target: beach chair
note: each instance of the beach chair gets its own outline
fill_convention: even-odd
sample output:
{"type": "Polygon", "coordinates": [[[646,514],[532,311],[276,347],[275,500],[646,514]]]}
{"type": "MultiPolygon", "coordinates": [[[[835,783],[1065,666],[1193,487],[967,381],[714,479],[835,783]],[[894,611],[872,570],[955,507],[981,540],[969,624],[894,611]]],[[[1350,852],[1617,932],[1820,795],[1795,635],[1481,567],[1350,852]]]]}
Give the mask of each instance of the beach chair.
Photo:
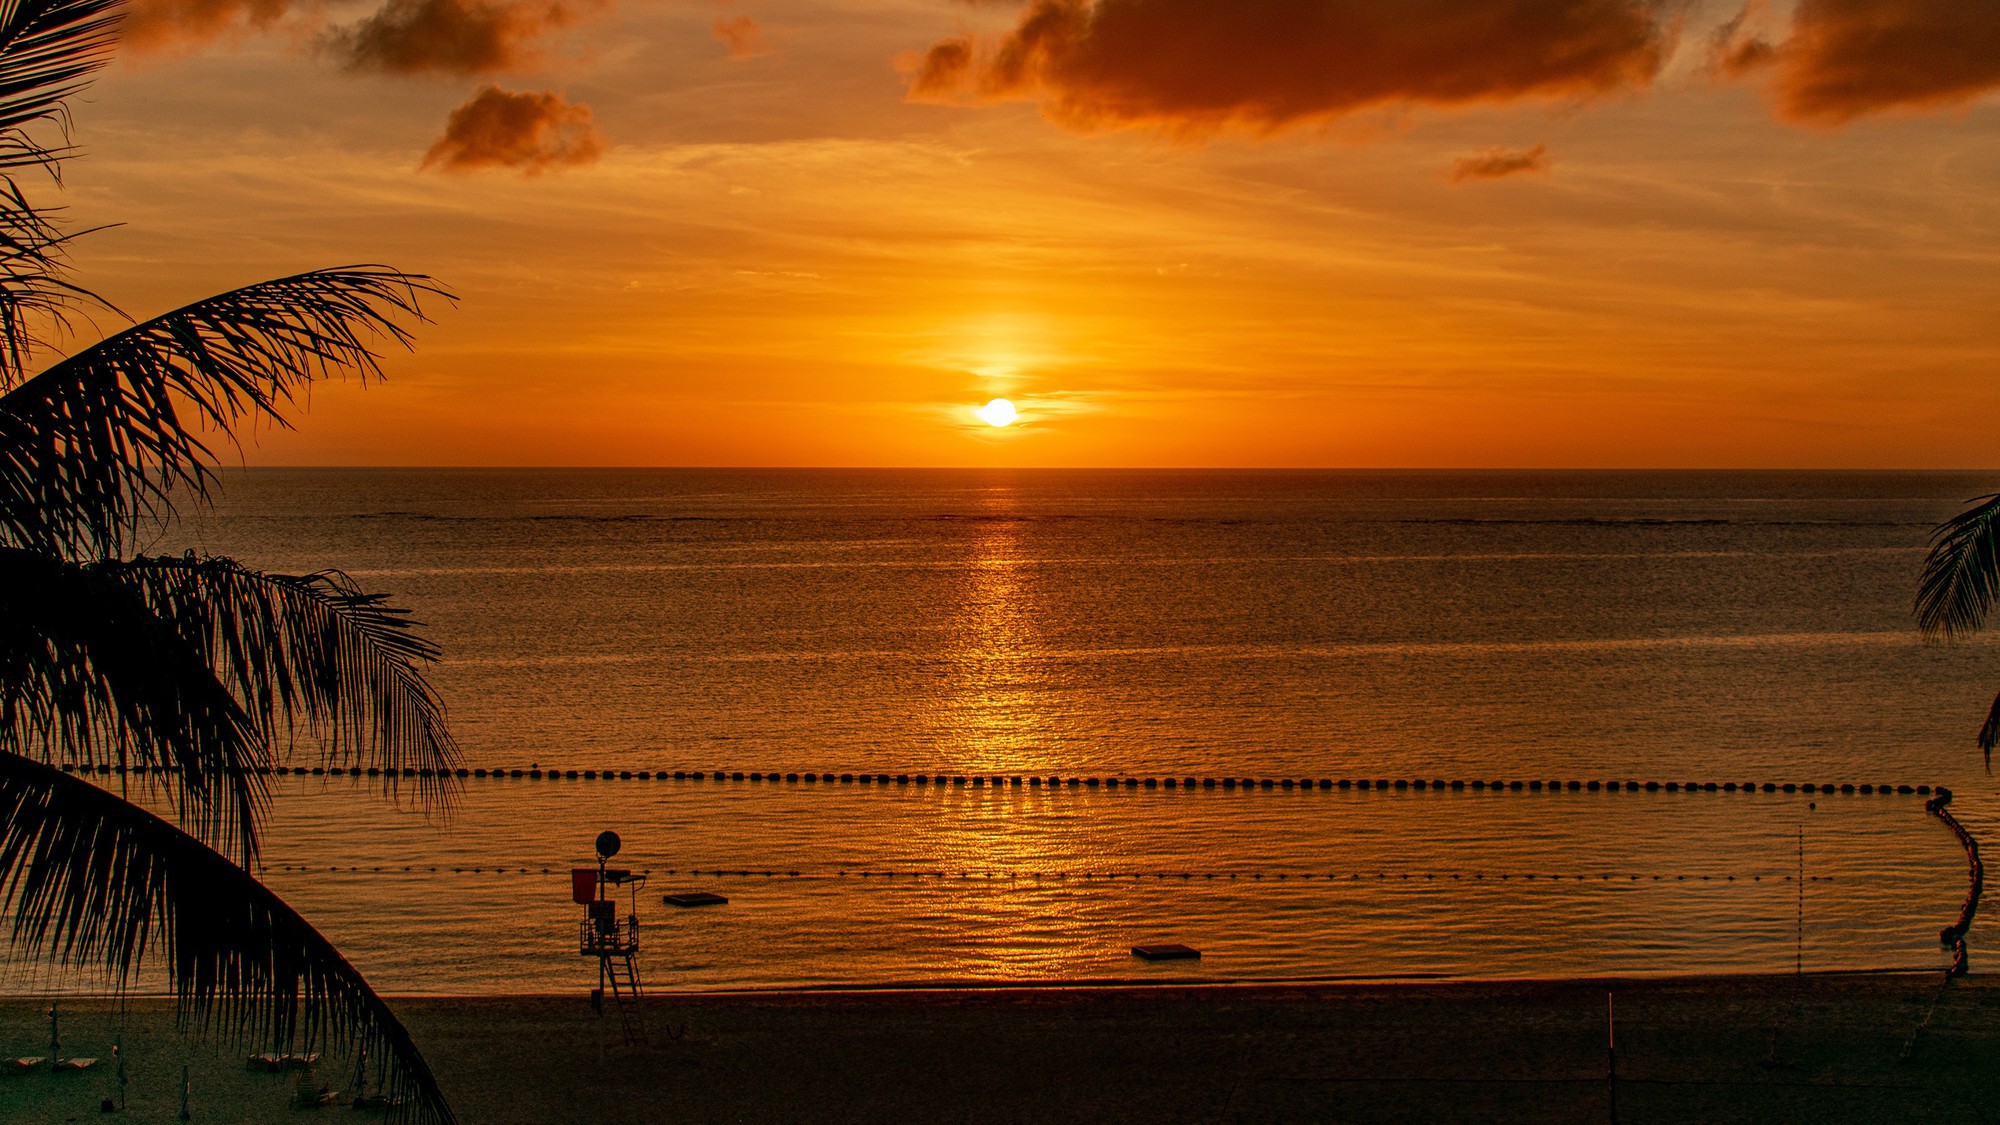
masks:
{"type": "Polygon", "coordinates": [[[281,1066],[288,1068],[309,1069],[315,1066],[321,1057],[317,1052],[301,1054],[285,1054],[279,1057],[281,1066]]]}
{"type": "Polygon", "coordinates": [[[94,1067],[99,1060],[93,1057],[85,1058],[56,1058],[51,1065],[51,1069],[56,1072],[79,1071],[94,1067]]]}
{"type": "Polygon", "coordinates": [[[245,1067],[250,1070],[271,1073],[284,1069],[283,1056],[272,1053],[261,1053],[248,1056],[245,1067]]]}
{"type": "Polygon", "coordinates": [[[0,1071],[9,1074],[23,1075],[40,1070],[48,1061],[48,1057],[42,1056],[34,1057],[19,1057],[7,1059],[0,1063],[0,1071]]]}

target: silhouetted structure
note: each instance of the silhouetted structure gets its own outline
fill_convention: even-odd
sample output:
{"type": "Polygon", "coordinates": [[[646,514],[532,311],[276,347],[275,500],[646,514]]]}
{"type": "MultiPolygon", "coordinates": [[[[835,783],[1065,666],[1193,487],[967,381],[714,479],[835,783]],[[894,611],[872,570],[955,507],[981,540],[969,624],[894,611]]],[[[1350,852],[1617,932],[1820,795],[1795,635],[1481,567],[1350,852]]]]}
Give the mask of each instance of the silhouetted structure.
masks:
{"type": "Polygon", "coordinates": [[[616,832],[604,831],[596,839],[597,867],[572,869],[573,900],[587,909],[579,929],[579,953],[599,960],[598,987],[592,991],[592,1004],[602,1013],[607,999],[619,1018],[625,1041],[630,1045],[647,1041],[641,1008],[642,984],[638,963],[639,939],[636,909],[638,890],[644,886],[647,877],[629,870],[608,868],[608,861],[619,852],[622,843],[616,832]],[[630,913],[620,919],[615,895],[619,889],[628,889],[632,895],[630,913]]]}

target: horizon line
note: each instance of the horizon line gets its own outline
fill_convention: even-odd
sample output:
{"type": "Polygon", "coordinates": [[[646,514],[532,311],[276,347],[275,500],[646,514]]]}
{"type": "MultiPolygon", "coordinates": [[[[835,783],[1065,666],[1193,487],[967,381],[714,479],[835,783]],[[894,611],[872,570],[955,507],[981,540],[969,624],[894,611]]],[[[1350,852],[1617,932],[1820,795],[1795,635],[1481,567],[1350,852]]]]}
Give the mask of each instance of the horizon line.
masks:
{"type": "Polygon", "coordinates": [[[637,471],[865,472],[1092,472],[1127,473],[1190,472],[1241,473],[1599,473],[1724,473],[1765,474],[1806,473],[1901,474],[2000,473],[2000,466],[1894,467],[1870,466],[1536,466],[1372,466],[1148,465],[1126,466],[1076,465],[989,466],[947,465],[727,464],[672,464],[638,465],[572,463],[522,464],[252,464],[218,465],[219,471],[637,471]]]}

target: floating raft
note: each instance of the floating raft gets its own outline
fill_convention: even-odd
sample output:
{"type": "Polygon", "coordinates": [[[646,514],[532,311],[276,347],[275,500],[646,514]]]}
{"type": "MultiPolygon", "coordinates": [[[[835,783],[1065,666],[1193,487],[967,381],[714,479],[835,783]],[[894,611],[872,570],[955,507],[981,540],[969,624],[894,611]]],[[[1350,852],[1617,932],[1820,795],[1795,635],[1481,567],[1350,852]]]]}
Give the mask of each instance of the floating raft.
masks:
{"type": "Polygon", "coordinates": [[[689,892],[664,895],[663,900],[665,904],[678,907],[692,907],[727,904],[729,900],[724,896],[708,892],[689,892]]]}
{"type": "Polygon", "coordinates": [[[1132,954],[1147,961],[1160,961],[1200,959],[1202,955],[1199,950],[1180,944],[1159,944],[1155,945],[1141,945],[1132,947],[1132,954]]]}

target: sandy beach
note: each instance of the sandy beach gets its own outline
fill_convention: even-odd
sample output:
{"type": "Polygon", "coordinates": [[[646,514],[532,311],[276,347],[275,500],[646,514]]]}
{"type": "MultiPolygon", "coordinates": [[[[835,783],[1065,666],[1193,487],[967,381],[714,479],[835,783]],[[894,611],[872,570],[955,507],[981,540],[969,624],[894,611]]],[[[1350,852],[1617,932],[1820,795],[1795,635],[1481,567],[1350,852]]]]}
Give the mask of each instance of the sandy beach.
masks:
{"type": "MultiPolygon", "coordinates": [[[[1617,997],[1619,1121],[1990,1121],[2000,1079],[1991,1059],[2000,1034],[2000,988],[1973,976],[1940,993],[1934,973],[1536,982],[659,994],[649,1001],[650,1047],[625,1048],[579,997],[406,998],[397,1002],[466,1123],[608,1122],[943,1122],[1610,1121],[1604,1019],[1607,990],[1617,997]]],[[[160,1002],[136,1003],[123,1022],[130,1076],[128,1120],[169,1122],[178,1108],[178,1068],[193,1066],[195,1121],[292,1120],[289,1077],[248,1073],[239,1053],[183,1043],[160,1002]]],[[[11,1077],[0,1083],[0,1119],[11,1122],[91,1120],[114,1081],[104,1068],[82,1074],[11,1077]]],[[[74,1054],[105,1054],[118,1021],[107,1003],[65,1001],[64,1046],[74,1054]]],[[[17,998],[0,1003],[0,1048],[9,1053],[43,1053],[45,1003],[17,998]]],[[[346,1087],[335,1063],[320,1078],[346,1087]]]]}

